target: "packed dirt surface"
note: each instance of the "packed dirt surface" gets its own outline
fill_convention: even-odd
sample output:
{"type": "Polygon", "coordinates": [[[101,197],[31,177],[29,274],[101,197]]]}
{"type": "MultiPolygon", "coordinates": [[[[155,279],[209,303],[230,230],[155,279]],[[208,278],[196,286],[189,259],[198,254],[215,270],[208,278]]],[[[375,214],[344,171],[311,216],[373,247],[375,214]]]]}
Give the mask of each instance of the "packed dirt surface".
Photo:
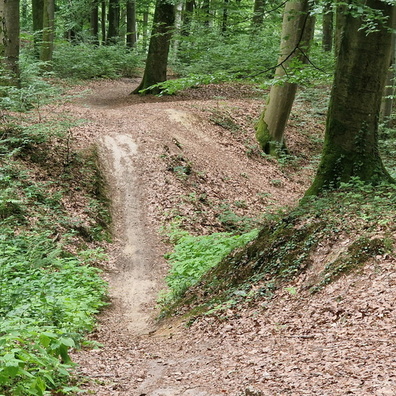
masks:
{"type": "Polygon", "coordinates": [[[158,293],[163,289],[167,266],[162,256],[170,247],[161,229],[170,230],[177,224],[195,234],[234,230],[260,221],[258,214],[275,212],[279,207],[296,204],[310,183],[316,165],[311,159],[318,151],[318,141],[323,131],[322,119],[313,123],[312,109],[298,102],[287,132],[289,152],[300,159],[289,158],[282,164],[261,155],[254,140],[254,123],[263,107],[263,94],[248,86],[218,85],[190,90],[176,97],[142,97],[129,95],[139,81],[123,80],[93,82],[81,89],[81,96],[61,109],[88,121],[73,130],[75,145],[96,144],[112,204],[113,228],[116,239],[105,274],[110,284],[110,305],[100,316],[98,328],[91,336],[102,347],[75,352],[74,357],[83,378],[84,394],[137,396],[302,395],[396,395],[396,317],[395,313],[396,275],[392,269],[395,264],[390,257],[381,257],[359,274],[340,279],[324,291],[311,296],[303,288],[304,274],[289,288],[277,291],[271,300],[249,306],[233,307],[216,315],[200,318],[188,327],[178,317],[161,324],[156,323],[158,293]]]}

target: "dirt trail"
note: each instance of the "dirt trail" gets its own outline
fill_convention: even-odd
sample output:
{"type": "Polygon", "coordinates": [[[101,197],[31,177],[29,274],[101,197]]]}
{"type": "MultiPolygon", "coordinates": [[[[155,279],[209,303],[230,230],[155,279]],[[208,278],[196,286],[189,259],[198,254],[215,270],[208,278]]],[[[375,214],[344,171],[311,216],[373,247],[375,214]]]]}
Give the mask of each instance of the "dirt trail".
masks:
{"type": "MultiPolygon", "coordinates": [[[[252,89],[216,86],[206,90],[191,90],[187,96],[174,98],[143,98],[129,95],[137,81],[93,81],[88,87],[92,91],[71,103],[65,110],[90,122],[75,129],[76,144],[84,145],[87,141],[99,144],[99,153],[113,203],[114,232],[117,238],[107,272],[110,283],[111,305],[100,315],[98,328],[90,337],[103,345],[100,349],[89,349],[75,353],[74,360],[80,365],[79,372],[88,378],[82,386],[86,393],[101,396],[338,396],[344,395],[369,396],[396,396],[396,324],[396,289],[395,260],[383,257],[357,275],[341,279],[313,297],[303,290],[304,278],[297,279],[292,286],[298,293],[289,293],[286,289],[277,291],[271,300],[249,306],[231,308],[217,317],[204,317],[188,328],[174,322],[155,330],[153,319],[156,314],[155,302],[167,269],[162,256],[168,247],[164,246],[158,233],[159,226],[177,218],[187,228],[200,232],[216,232],[239,218],[246,219],[262,211],[296,203],[310,183],[313,168],[308,161],[289,171],[255,152],[253,124],[262,106],[262,99],[252,98],[252,89]]],[[[288,131],[290,151],[299,151],[301,157],[310,158],[315,148],[311,140],[299,131],[299,124],[311,132],[320,129],[306,109],[300,110],[291,119],[288,131]]]]}

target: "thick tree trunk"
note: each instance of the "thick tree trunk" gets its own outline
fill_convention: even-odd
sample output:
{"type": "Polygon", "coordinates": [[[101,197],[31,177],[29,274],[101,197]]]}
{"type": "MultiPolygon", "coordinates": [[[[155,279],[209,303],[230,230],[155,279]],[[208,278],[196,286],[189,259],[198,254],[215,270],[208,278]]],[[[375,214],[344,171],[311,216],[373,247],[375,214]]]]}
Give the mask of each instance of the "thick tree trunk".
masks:
{"type": "Polygon", "coordinates": [[[327,119],[325,141],[321,162],[315,180],[305,195],[316,195],[325,189],[336,188],[343,182],[348,182],[353,177],[357,177],[364,181],[374,183],[392,180],[383,165],[378,150],[378,124],[382,95],[391,53],[391,33],[390,28],[395,25],[395,9],[381,0],[367,0],[365,5],[384,13],[388,27],[379,23],[376,32],[368,34],[362,26],[362,21],[347,14],[343,37],[341,42],[327,119]]]}
{"type": "MultiPolygon", "coordinates": [[[[44,62],[50,62],[53,56],[54,28],[54,19],[55,7],[54,0],[44,0],[43,15],[43,24],[42,41],[40,55],[40,60],[44,62]]],[[[44,68],[48,71],[51,67],[48,63],[44,68]]]]}
{"type": "Polygon", "coordinates": [[[322,40],[322,47],[324,51],[331,51],[333,46],[333,22],[334,14],[332,10],[332,3],[331,1],[327,1],[324,5],[323,11],[322,40]]]}
{"type": "Polygon", "coordinates": [[[127,28],[126,43],[127,47],[132,48],[134,47],[137,41],[136,24],[136,0],[127,0],[127,5],[126,3],[127,11],[127,28]]]}
{"type": "Polygon", "coordinates": [[[119,0],[109,0],[108,17],[108,27],[107,40],[107,44],[114,44],[118,41],[119,37],[120,15],[120,5],[119,0]]]}
{"type": "MultiPolygon", "coordinates": [[[[309,0],[299,0],[297,1],[288,1],[285,8],[282,29],[282,34],[280,50],[281,54],[275,74],[275,79],[284,76],[291,63],[297,59],[303,62],[307,61],[306,56],[313,33],[314,23],[314,18],[308,14],[309,4],[309,0]]],[[[273,155],[278,155],[279,149],[284,146],[284,132],[292,107],[297,89],[297,84],[287,82],[281,85],[277,84],[272,86],[270,92],[266,108],[263,112],[257,125],[256,132],[256,137],[262,149],[267,153],[273,155]]]]}
{"type": "MultiPolygon", "coordinates": [[[[140,93],[141,89],[142,91],[155,84],[166,81],[167,77],[167,67],[170,44],[175,17],[174,5],[170,4],[165,0],[157,0],[154,18],[152,34],[150,40],[149,48],[144,75],[141,84],[131,93],[140,93]]],[[[155,94],[160,93],[160,88],[155,88],[144,93],[155,94]]]]}
{"type": "Polygon", "coordinates": [[[7,78],[1,78],[0,85],[12,85],[19,86],[19,69],[18,65],[19,55],[19,35],[20,31],[19,16],[19,0],[0,0],[0,61],[7,72],[7,78]]]}

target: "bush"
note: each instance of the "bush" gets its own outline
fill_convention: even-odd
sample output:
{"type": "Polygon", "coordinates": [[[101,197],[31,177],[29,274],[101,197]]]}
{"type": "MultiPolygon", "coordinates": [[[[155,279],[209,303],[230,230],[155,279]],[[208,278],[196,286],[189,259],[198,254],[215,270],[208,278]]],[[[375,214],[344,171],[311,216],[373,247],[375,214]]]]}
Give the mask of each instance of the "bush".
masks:
{"type": "Polygon", "coordinates": [[[65,42],[57,44],[54,51],[53,66],[53,71],[57,77],[63,78],[89,79],[98,77],[105,78],[118,78],[124,76],[132,76],[138,63],[138,57],[135,52],[130,51],[121,45],[117,46],[95,46],[83,43],[75,45],[65,42]]]}

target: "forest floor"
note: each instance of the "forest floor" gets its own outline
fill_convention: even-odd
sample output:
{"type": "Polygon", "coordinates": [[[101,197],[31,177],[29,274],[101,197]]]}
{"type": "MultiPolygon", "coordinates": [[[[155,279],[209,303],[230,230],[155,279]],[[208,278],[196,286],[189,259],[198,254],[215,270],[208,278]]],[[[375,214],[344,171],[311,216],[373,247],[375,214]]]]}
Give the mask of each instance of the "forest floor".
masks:
{"type": "Polygon", "coordinates": [[[112,202],[113,229],[115,240],[110,249],[110,260],[104,273],[110,284],[110,304],[99,317],[98,328],[89,338],[103,345],[97,349],[87,349],[74,353],[73,358],[79,365],[84,394],[140,396],[296,395],[396,395],[396,274],[392,269],[396,263],[389,257],[379,257],[374,266],[368,266],[357,275],[345,276],[314,296],[302,291],[294,293],[305,280],[303,276],[296,279],[291,288],[279,289],[272,301],[231,308],[221,314],[203,317],[188,326],[178,317],[161,324],[156,323],[158,293],[163,289],[167,266],[162,256],[171,248],[162,229],[170,230],[175,222],[195,234],[229,230],[255,221],[263,211],[271,213],[283,207],[295,205],[309,185],[315,170],[323,127],[323,115],[317,102],[315,108],[303,101],[297,101],[287,133],[290,153],[298,155],[280,163],[260,155],[254,139],[254,123],[263,107],[263,93],[242,85],[218,85],[190,90],[175,97],[143,97],[128,95],[139,81],[125,79],[117,81],[96,81],[77,89],[81,95],[59,109],[87,121],[73,130],[74,145],[83,147],[92,143],[97,144],[101,166],[108,185],[108,194],[112,202]]]}

